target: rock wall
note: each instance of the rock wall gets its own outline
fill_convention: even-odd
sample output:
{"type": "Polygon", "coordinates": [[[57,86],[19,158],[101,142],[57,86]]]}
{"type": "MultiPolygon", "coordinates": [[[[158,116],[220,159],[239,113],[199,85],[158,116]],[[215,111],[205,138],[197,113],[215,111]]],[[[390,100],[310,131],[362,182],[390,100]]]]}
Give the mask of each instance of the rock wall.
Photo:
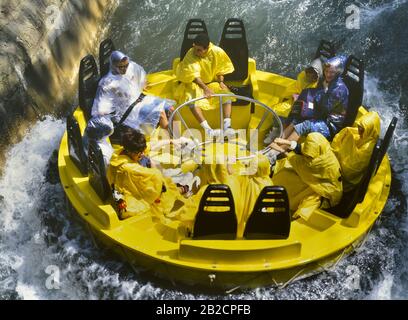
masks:
{"type": "Polygon", "coordinates": [[[76,101],[77,77],[80,59],[88,53],[96,53],[98,44],[103,34],[110,17],[118,5],[118,0],[1,0],[0,5],[0,146],[6,146],[19,140],[28,124],[34,119],[46,114],[55,114],[66,113],[70,106],[76,101]]]}

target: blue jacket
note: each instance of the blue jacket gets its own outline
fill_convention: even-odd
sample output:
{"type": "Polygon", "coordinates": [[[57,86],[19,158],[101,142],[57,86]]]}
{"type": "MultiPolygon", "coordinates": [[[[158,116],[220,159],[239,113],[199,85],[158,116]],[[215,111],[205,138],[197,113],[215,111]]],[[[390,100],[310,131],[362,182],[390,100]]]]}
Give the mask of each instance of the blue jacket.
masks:
{"type": "Polygon", "coordinates": [[[343,128],[343,124],[348,105],[349,92],[347,87],[340,76],[333,80],[330,84],[326,92],[325,91],[324,87],[320,84],[315,96],[315,117],[319,119],[325,120],[330,128],[330,124],[334,125],[336,133],[343,128]]]}

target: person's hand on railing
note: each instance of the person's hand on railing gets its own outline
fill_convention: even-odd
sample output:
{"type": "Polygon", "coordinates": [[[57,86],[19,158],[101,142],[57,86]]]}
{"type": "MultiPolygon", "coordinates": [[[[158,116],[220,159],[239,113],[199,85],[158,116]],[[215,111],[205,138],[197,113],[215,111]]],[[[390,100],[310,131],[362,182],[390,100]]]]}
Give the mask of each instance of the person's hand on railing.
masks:
{"type": "Polygon", "coordinates": [[[229,90],[229,87],[228,89],[227,84],[226,86],[224,82],[220,82],[219,84],[221,89],[224,90],[229,90]]]}
{"type": "Polygon", "coordinates": [[[211,89],[207,87],[208,88],[204,89],[204,96],[208,99],[212,97],[213,94],[214,96],[214,93],[211,89]]]}

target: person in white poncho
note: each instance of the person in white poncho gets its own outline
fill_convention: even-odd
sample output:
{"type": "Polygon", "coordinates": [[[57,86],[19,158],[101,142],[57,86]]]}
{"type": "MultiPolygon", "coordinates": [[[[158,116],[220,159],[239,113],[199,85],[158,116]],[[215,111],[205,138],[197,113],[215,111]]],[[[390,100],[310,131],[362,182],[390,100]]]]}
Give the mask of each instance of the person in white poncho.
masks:
{"type": "MultiPolygon", "coordinates": [[[[113,123],[118,124],[128,109],[141,95],[147,84],[146,73],[144,69],[120,51],[115,51],[111,54],[110,63],[110,71],[99,83],[96,95],[92,109],[92,117],[106,115],[110,115],[113,123]]],[[[168,126],[168,118],[166,114],[172,110],[172,101],[153,96],[144,96],[141,102],[137,103],[122,124],[141,131],[145,134],[150,135],[152,131],[159,126],[166,130],[168,126]]]]}

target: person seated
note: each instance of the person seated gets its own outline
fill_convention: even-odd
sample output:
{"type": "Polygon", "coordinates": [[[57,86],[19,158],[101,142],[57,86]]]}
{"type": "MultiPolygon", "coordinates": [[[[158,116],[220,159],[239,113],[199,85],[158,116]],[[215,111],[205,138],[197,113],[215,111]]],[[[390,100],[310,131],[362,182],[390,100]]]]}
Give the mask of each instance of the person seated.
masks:
{"type": "Polygon", "coordinates": [[[239,177],[241,182],[241,194],[240,198],[243,204],[243,211],[241,219],[238,223],[238,237],[242,237],[245,229],[245,225],[250,215],[254,209],[255,205],[259,195],[264,188],[264,187],[273,185],[272,179],[270,177],[271,171],[271,167],[268,159],[265,155],[259,154],[250,161],[249,165],[250,171],[248,170],[249,175],[244,175],[239,177]]]}
{"type": "Polygon", "coordinates": [[[231,166],[227,163],[217,163],[223,161],[215,161],[216,163],[212,163],[210,164],[204,163],[200,169],[199,176],[201,182],[201,186],[197,193],[187,200],[185,202],[184,206],[167,216],[167,217],[180,222],[180,228],[184,230],[183,232],[186,236],[192,229],[201,199],[208,185],[213,184],[224,184],[228,185],[233,196],[237,221],[241,221],[243,207],[243,203],[241,200],[241,190],[240,181],[238,175],[234,173],[231,166]]]}
{"type": "Polygon", "coordinates": [[[101,150],[103,156],[105,167],[107,168],[110,162],[113,153],[113,149],[111,145],[106,139],[114,132],[114,127],[110,117],[104,116],[95,116],[90,119],[85,130],[83,138],[83,144],[86,155],[88,151],[89,142],[92,140],[96,141],[101,150]]]}
{"type": "Polygon", "coordinates": [[[127,208],[126,212],[120,212],[120,218],[123,219],[134,215],[140,213],[151,211],[156,218],[161,218],[172,210],[174,205],[177,200],[183,201],[182,193],[188,192],[184,187],[178,187],[168,178],[164,177],[160,171],[156,168],[149,168],[144,165],[143,159],[145,158],[144,153],[147,147],[144,135],[139,131],[129,128],[122,134],[122,146],[114,152],[107,173],[108,183],[119,193],[123,195],[127,208]]]}
{"type": "Polygon", "coordinates": [[[377,112],[371,111],[361,116],[356,122],[357,127],[347,127],[341,130],[334,138],[331,144],[333,151],[340,163],[344,181],[344,187],[345,191],[351,190],[357,185],[358,185],[364,175],[367,168],[374,148],[380,134],[380,118],[377,112]]]}
{"type": "MultiPolygon", "coordinates": [[[[175,96],[181,104],[196,98],[205,97],[208,99],[203,99],[191,104],[191,110],[200,125],[208,136],[212,137],[217,135],[216,131],[211,128],[204,116],[202,110],[214,110],[219,104],[219,99],[211,99],[212,94],[217,94],[226,93],[231,94],[227,86],[224,82],[224,75],[234,72],[234,67],[230,59],[223,49],[211,43],[209,37],[205,34],[198,34],[193,42],[193,46],[187,53],[176,69],[176,77],[179,83],[175,91],[175,96]]],[[[231,128],[231,102],[235,99],[229,98],[223,98],[224,132],[227,135],[234,133],[231,128]]]]}
{"type": "MultiPolygon", "coordinates": [[[[323,73],[323,68],[322,63],[320,57],[311,62],[311,64],[298,74],[296,82],[286,88],[284,95],[284,101],[274,105],[272,108],[281,118],[285,125],[285,118],[288,117],[293,104],[298,98],[301,92],[305,89],[312,88],[316,88],[318,85],[323,73]]],[[[267,144],[271,143],[273,135],[270,134],[265,138],[264,143],[267,144]]]]}
{"type": "MultiPolygon", "coordinates": [[[[333,138],[335,134],[342,129],[347,108],[349,92],[347,87],[341,77],[346,59],[346,56],[338,56],[328,60],[324,65],[324,78],[316,89],[305,89],[301,94],[304,100],[301,107],[301,110],[297,110],[298,116],[291,118],[291,123],[285,128],[282,138],[291,141],[298,141],[301,136],[303,137],[312,132],[318,132],[328,139],[333,138]]],[[[277,149],[277,144],[273,142],[269,145],[272,149],[277,149]]],[[[281,148],[287,149],[287,146],[281,146],[281,148]]],[[[298,102],[302,101],[300,96],[298,102]]]]}
{"type": "Polygon", "coordinates": [[[100,80],[97,90],[92,109],[92,116],[110,115],[115,126],[122,121],[124,125],[140,130],[146,134],[150,134],[159,124],[162,129],[167,129],[168,125],[168,118],[167,116],[173,107],[167,99],[142,94],[143,90],[147,87],[146,73],[144,69],[120,51],[113,51],[110,58],[110,70],[108,74],[100,80]],[[139,99],[139,101],[133,108],[127,117],[122,119],[129,107],[139,99]]]}
{"type": "MultiPolygon", "coordinates": [[[[315,210],[320,207],[325,208],[333,207],[339,203],[342,197],[343,191],[341,172],[340,165],[327,140],[322,134],[315,132],[307,135],[306,139],[296,150],[296,152],[289,152],[287,157],[277,161],[272,179],[274,185],[284,186],[288,193],[290,205],[290,209],[294,212],[293,217],[301,217],[307,221],[315,210]]],[[[289,140],[285,144],[292,144],[289,140]]]]}

